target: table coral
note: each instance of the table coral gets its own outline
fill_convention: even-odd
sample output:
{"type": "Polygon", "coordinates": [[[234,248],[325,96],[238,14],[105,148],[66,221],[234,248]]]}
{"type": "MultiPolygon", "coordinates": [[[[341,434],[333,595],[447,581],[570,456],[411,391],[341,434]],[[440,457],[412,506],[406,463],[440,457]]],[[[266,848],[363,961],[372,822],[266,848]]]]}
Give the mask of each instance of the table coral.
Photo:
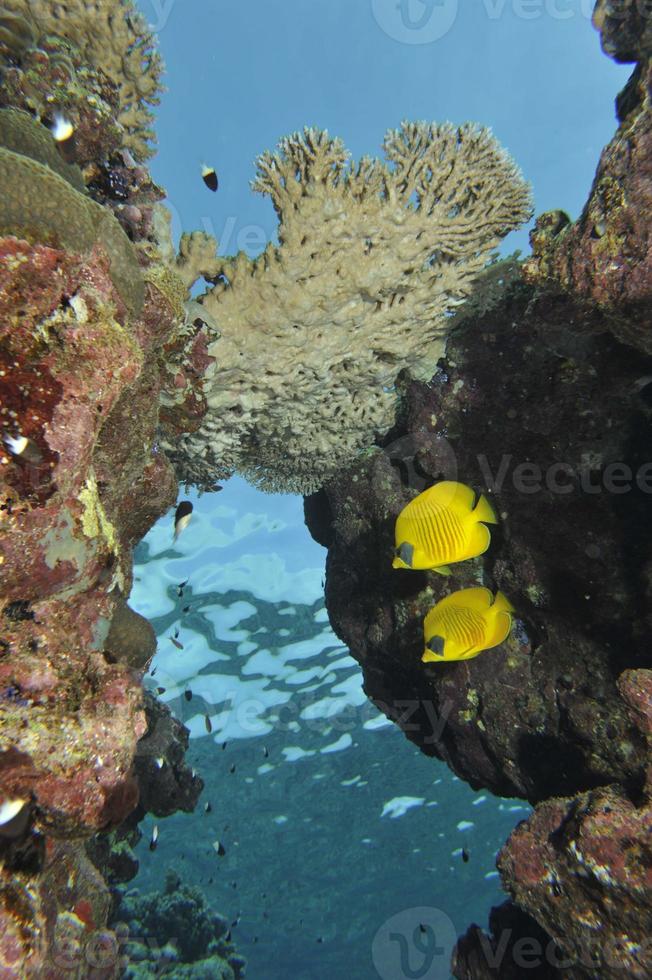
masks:
{"type": "Polygon", "coordinates": [[[270,196],[279,217],[279,249],[270,246],[253,262],[243,254],[219,261],[209,254],[206,236],[184,240],[178,268],[190,286],[194,269],[215,283],[200,300],[208,321],[194,330],[204,332],[210,363],[202,375],[201,395],[209,408],[198,430],[179,439],[165,438],[181,478],[207,485],[235,470],[266,490],[304,492],[317,489],[334,470],[371,444],[377,434],[391,428],[397,403],[396,378],[404,369],[424,379],[430,376],[443,351],[450,313],[471,294],[473,283],[502,237],[529,217],[530,191],[510,158],[488,131],[469,124],[462,126],[405,123],[384,137],[385,163],[366,157],[353,165],[341,141],[311,128],[282,140],[277,151],[260,156],[254,190],[270,196]]]}

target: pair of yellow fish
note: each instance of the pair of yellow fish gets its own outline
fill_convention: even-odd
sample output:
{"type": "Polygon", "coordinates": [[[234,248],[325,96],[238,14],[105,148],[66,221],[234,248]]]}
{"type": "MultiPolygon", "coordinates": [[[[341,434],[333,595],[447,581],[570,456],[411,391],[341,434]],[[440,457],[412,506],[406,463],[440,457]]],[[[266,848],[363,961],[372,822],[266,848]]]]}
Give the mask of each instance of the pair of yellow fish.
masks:
{"type": "MultiPolygon", "coordinates": [[[[448,563],[466,560],[484,553],[490,544],[491,536],[487,524],[497,524],[497,518],[491,505],[482,494],[476,501],[476,494],[469,486],[452,481],[442,481],[421,493],[403,509],[396,520],[395,535],[396,546],[393,567],[423,570],[430,569],[444,575],[451,574],[448,563]]],[[[422,662],[441,662],[470,659],[502,642],[510,633],[513,608],[501,591],[494,597],[488,589],[477,587],[458,591],[440,600],[426,616],[424,622],[425,651],[422,657],[422,662]]]]}

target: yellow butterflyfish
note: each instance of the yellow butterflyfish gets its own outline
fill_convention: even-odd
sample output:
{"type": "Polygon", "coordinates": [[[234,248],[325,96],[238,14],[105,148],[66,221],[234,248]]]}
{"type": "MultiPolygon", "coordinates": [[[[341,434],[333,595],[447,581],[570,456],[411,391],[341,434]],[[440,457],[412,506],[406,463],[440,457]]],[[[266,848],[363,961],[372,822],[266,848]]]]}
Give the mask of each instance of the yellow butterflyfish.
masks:
{"type": "Polygon", "coordinates": [[[497,518],[491,505],[482,494],[476,501],[476,494],[469,486],[452,481],[442,481],[424,491],[406,505],[397,518],[395,528],[395,541],[396,545],[393,568],[430,569],[445,575],[450,575],[449,562],[458,562],[478,556],[486,551],[490,543],[490,533],[485,524],[497,524],[497,518]]]}
{"type": "Polygon", "coordinates": [[[444,662],[471,659],[483,651],[498,645],[509,636],[514,609],[504,594],[498,591],[494,597],[490,590],[482,587],[475,587],[457,591],[440,600],[424,618],[425,649],[421,662],[444,662]]]}

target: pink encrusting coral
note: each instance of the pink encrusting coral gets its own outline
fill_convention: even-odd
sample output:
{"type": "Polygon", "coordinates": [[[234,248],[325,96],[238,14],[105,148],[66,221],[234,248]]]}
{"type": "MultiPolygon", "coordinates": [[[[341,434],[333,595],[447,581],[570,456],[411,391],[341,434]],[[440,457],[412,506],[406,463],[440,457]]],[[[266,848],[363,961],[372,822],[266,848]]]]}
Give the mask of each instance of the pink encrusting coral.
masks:
{"type": "MultiPolygon", "coordinates": [[[[101,70],[68,38],[63,46],[51,34],[45,50],[12,57],[0,90],[0,104],[27,107],[20,93],[33,92],[34,106],[45,106],[55,76],[72,72],[68,107],[79,125],[81,168],[62,164],[48,129],[29,114],[3,108],[0,123],[0,165],[4,178],[0,236],[0,799],[20,820],[3,828],[0,838],[0,971],[4,977],[118,976],[120,965],[116,936],[104,930],[110,904],[103,880],[85,856],[83,842],[122,823],[138,806],[137,747],[148,730],[141,672],[156,646],[150,626],[125,605],[132,583],[132,548],[177,497],[173,468],[156,447],[159,399],[165,379],[158,351],[171,340],[182,319],[186,289],[169,264],[165,221],[159,241],[156,209],[161,193],[124,146],[125,108],[101,70]],[[102,973],[93,973],[91,952],[104,943],[108,952],[102,973]]],[[[144,153],[144,113],[128,132],[144,153]]],[[[3,24],[15,23],[3,8],[3,24]]]]}

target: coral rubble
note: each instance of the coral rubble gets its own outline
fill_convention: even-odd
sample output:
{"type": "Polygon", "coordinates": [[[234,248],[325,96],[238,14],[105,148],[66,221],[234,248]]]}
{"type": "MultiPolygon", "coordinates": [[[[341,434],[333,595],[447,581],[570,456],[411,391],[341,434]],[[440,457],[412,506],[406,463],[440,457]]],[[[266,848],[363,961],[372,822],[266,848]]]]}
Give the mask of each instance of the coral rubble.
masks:
{"type": "Polygon", "coordinates": [[[254,190],[269,195],[279,218],[279,249],[271,245],[254,261],[243,254],[218,261],[205,234],[183,238],[178,268],[190,286],[194,270],[215,284],[199,301],[205,316],[188,335],[194,341],[205,336],[206,366],[197,366],[207,410],[189,435],[170,434],[163,444],[174,459],[179,477],[208,486],[235,469],[266,490],[310,492],[392,425],[397,401],[396,380],[403,368],[424,379],[430,376],[443,348],[450,313],[471,293],[473,283],[503,236],[530,216],[530,191],[512,161],[489,132],[478,127],[403,123],[399,130],[387,132],[384,143],[386,163],[368,157],[352,164],[342,142],[312,128],[282,140],[277,151],[260,156],[254,190]]]}

